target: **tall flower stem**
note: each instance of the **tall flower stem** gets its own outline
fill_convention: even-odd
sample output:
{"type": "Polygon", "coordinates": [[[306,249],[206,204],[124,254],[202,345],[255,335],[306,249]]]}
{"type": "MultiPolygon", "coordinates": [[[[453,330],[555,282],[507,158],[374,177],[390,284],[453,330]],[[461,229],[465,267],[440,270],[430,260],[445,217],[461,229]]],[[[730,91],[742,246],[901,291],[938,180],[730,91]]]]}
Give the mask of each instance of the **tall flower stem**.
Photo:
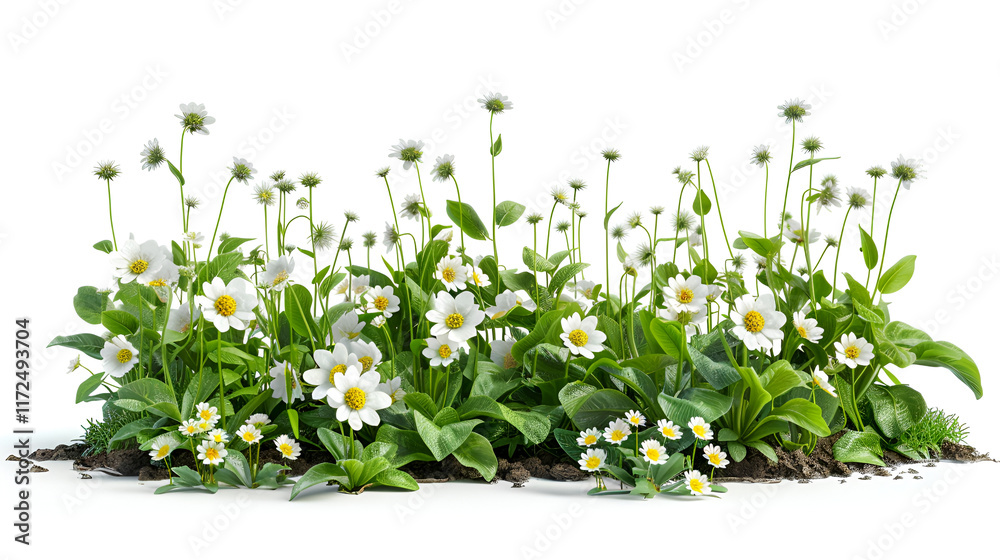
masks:
{"type": "MultiPolygon", "coordinates": [[[[874,233],[875,213],[875,205],[877,198],[877,191],[878,177],[875,177],[874,179],[872,199],[871,210],[871,219],[869,235],[874,239],[875,231],[874,233]]],[[[867,275],[866,282],[865,286],[868,287],[871,277],[871,269],[869,269],[867,275]]]]}
{"type": "Polygon", "coordinates": [[[884,240],[880,262],[879,271],[876,277],[876,287],[875,292],[878,293],[878,283],[882,276],[883,267],[886,260],[886,252],[892,215],[894,208],[902,183],[903,179],[900,177],[892,202],[887,220],[884,240]]]}
{"type": "MultiPolygon", "coordinates": [[[[308,214],[311,251],[313,255],[314,279],[318,274],[318,264],[316,256],[315,237],[313,214],[313,187],[308,185],[309,201],[309,216],[308,214]]],[[[315,284],[313,302],[313,315],[316,315],[317,311],[317,306],[319,298],[319,284],[315,284]]],[[[332,266],[330,271],[334,270],[332,266]]]]}
{"type": "MultiPolygon", "coordinates": [[[[709,246],[707,236],[707,230],[705,224],[705,214],[699,211],[700,216],[703,253],[703,271],[705,275],[705,279],[706,281],[708,276],[709,256],[709,246]]],[[[700,166],[700,162],[699,161],[696,170],[697,168],[697,178],[698,198],[703,194],[701,183],[700,166]]]]}
{"type": "Polygon", "coordinates": [[[553,204],[550,214],[549,220],[547,225],[546,246],[546,250],[545,257],[547,260],[549,256],[550,244],[550,239],[553,221],[554,215],[555,210],[558,204],[558,199],[553,204]]]}
{"type": "Polygon", "coordinates": [[[490,137],[491,168],[492,188],[492,205],[491,209],[492,241],[494,252],[494,259],[499,264],[496,234],[496,190],[495,167],[495,159],[496,155],[493,148],[494,144],[494,139],[492,130],[493,118],[495,113],[491,111],[489,127],[490,137]]]}
{"type": "Polygon", "coordinates": [[[672,260],[672,264],[676,264],[676,257],[678,246],[678,241],[680,229],[680,212],[683,195],[683,193],[689,181],[686,181],[682,186],[678,199],[677,208],[675,216],[675,229],[674,248],[672,260]]]}
{"type": "MultiPolygon", "coordinates": [[[[185,234],[188,230],[188,218],[185,209],[184,185],[181,182],[180,187],[181,206],[182,214],[182,222],[185,234]]],[[[186,129],[182,129],[181,139],[180,142],[179,165],[178,170],[183,178],[183,152],[186,129]]]]}
{"type": "Polygon", "coordinates": [[[537,223],[532,223],[533,233],[533,256],[532,271],[535,281],[535,296],[536,308],[535,313],[537,322],[539,315],[539,308],[538,304],[539,298],[539,288],[537,278],[537,223]]]}
{"type": "Polygon", "coordinates": [[[108,206],[110,224],[112,235],[113,247],[117,252],[117,245],[114,226],[113,219],[112,207],[111,188],[111,180],[107,178],[108,206]]]}
{"type": "Polygon", "coordinates": [[[724,237],[724,240],[731,259],[733,258],[732,248],[728,240],[728,236],[725,229],[724,220],[717,192],[716,185],[714,181],[714,176],[711,169],[710,163],[707,158],[705,161],[713,188],[713,193],[715,200],[717,212],[720,219],[720,223],[724,237]]]}
{"type": "Polygon", "coordinates": [[[270,260],[269,245],[269,238],[267,209],[267,205],[265,204],[263,205],[264,215],[264,220],[265,242],[265,253],[270,260]]]}
{"type": "MultiPolygon", "coordinates": [[[[851,207],[849,205],[843,221],[841,232],[838,243],[835,261],[834,276],[832,287],[831,298],[836,299],[836,288],[838,277],[839,258],[847,221],[850,214],[851,207]]],[[[820,261],[822,258],[821,254],[820,261]]]]}
{"type": "Polygon", "coordinates": [[[763,222],[764,237],[767,238],[767,223],[768,219],[767,206],[768,193],[769,173],[769,164],[765,161],[765,180],[764,203],[764,224],[763,222]]]}
{"type": "Polygon", "coordinates": [[[609,214],[609,184],[611,161],[608,160],[606,175],[605,196],[604,214],[605,230],[605,243],[606,247],[605,256],[606,280],[605,289],[606,293],[610,295],[610,237],[608,229],[609,225],[608,212],[609,214]]]}
{"type": "MultiPolygon", "coordinates": [[[[418,179],[418,183],[422,202],[425,210],[427,214],[426,218],[427,226],[427,236],[428,242],[433,240],[432,228],[430,214],[430,209],[427,204],[422,184],[422,180],[418,161],[413,161],[418,179]]],[[[424,244],[423,237],[422,238],[422,244],[424,244]]]]}
{"type": "MultiPolygon", "coordinates": [[[[464,214],[460,190],[457,180],[453,174],[451,176],[455,185],[459,208],[459,223],[462,252],[464,255],[465,249],[464,226],[464,214]]],[[[495,199],[494,201],[494,207],[495,205],[495,199]]],[[[494,231],[494,237],[495,235],[495,229],[494,231]]],[[[494,246],[495,244],[495,238],[494,240],[494,246]]]]}
{"type": "Polygon", "coordinates": [[[207,256],[207,260],[211,260],[212,250],[214,247],[215,238],[216,239],[227,194],[230,186],[234,178],[231,176],[226,185],[220,207],[216,225],[214,231],[207,256]]]}
{"type": "Polygon", "coordinates": [[[779,230],[779,235],[783,233],[785,228],[788,196],[790,188],[790,183],[794,162],[796,128],[796,122],[793,118],[792,123],[792,134],[789,169],[786,182],[786,186],[779,230]]]}

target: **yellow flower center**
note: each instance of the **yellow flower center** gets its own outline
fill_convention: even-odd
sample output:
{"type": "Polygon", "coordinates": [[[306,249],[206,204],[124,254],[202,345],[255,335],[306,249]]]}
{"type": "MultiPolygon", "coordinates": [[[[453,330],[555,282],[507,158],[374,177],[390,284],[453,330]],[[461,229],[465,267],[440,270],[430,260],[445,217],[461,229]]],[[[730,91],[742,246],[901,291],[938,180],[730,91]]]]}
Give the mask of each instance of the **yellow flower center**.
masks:
{"type": "Polygon", "coordinates": [[[477,286],[481,286],[482,284],[479,274],[474,272],[472,276],[473,281],[477,286]]]}
{"type": "Polygon", "coordinates": [[[646,450],[646,456],[652,461],[656,461],[660,458],[660,453],[658,449],[654,448],[651,448],[646,450]]]}
{"type": "Polygon", "coordinates": [[[149,282],[148,285],[152,287],[164,287],[168,285],[167,281],[162,278],[158,278],[160,279],[156,279],[149,282]]]}
{"type": "Polygon", "coordinates": [[[753,333],[757,333],[762,331],[765,325],[765,321],[762,315],[758,311],[752,310],[744,316],[744,326],[747,331],[753,333]]]}
{"type": "Polygon", "coordinates": [[[718,453],[711,453],[708,457],[709,462],[714,465],[718,465],[722,462],[718,453]]]}
{"type": "Polygon", "coordinates": [[[202,410],[199,414],[200,418],[204,420],[210,420],[213,415],[213,414],[210,409],[205,409],[207,410],[202,410]]]}
{"type": "Polygon", "coordinates": [[[640,418],[637,416],[632,416],[629,421],[634,425],[638,425],[642,422],[640,418]]]}
{"type": "Polygon", "coordinates": [[[279,446],[279,450],[284,457],[290,457],[293,453],[293,448],[289,443],[284,443],[279,446]]]}
{"type": "Polygon", "coordinates": [[[256,437],[254,432],[250,431],[245,431],[242,437],[245,441],[249,443],[254,441],[256,437]]]}
{"type": "Polygon", "coordinates": [[[362,356],[359,360],[362,366],[362,374],[368,371],[372,368],[373,364],[373,358],[369,356],[362,356]]]}
{"type": "Polygon", "coordinates": [[[120,349],[116,355],[116,358],[120,363],[124,364],[130,361],[133,357],[133,353],[128,349],[120,349]]]}
{"type": "Polygon", "coordinates": [[[188,425],[185,429],[186,433],[191,434],[193,434],[197,432],[197,426],[193,425],[188,425]]]}
{"type": "Polygon", "coordinates": [[[680,303],[687,304],[692,302],[694,298],[694,295],[692,290],[688,288],[682,288],[677,295],[677,299],[680,303]]]}
{"type": "Polygon", "coordinates": [[[798,328],[797,326],[797,331],[800,337],[807,339],[808,337],[807,331],[806,331],[805,327],[801,326],[799,326],[798,328]]]}
{"type": "Polygon", "coordinates": [[[449,283],[455,281],[456,273],[451,267],[447,267],[442,270],[442,278],[445,282],[449,283]]]}
{"type": "Polygon", "coordinates": [[[452,313],[446,317],[445,322],[446,326],[452,329],[456,329],[461,327],[464,323],[464,316],[459,313],[452,313]]]}
{"type": "Polygon", "coordinates": [[[339,364],[335,366],[330,370],[329,382],[332,384],[334,383],[334,378],[335,374],[340,373],[346,373],[346,365],[342,364],[339,364]]]}
{"type": "Polygon", "coordinates": [[[618,442],[623,440],[627,437],[623,431],[615,429],[611,434],[610,440],[614,442],[618,442]]]}
{"type": "Polygon", "coordinates": [[[504,356],[503,360],[504,368],[507,369],[512,369],[518,366],[516,359],[509,353],[504,356]]]}
{"type": "Polygon", "coordinates": [[[224,317],[228,317],[232,315],[236,312],[236,303],[234,298],[228,295],[223,295],[216,300],[214,304],[214,308],[218,314],[224,317]]]}
{"type": "Polygon", "coordinates": [[[162,459],[168,455],[170,451],[169,445],[165,445],[160,447],[155,457],[156,460],[162,459]]]}
{"type": "Polygon", "coordinates": [[[215,434],[213,437],[214,441],[218,443],[222,443],[223,439],[223,434],[219,433],[220,434],[215,434]]]}
{"type": "Polygon", "coordinates": [[[586,467],[589,469],[596,469],[600,466],[601,461],[600,457],[595,455],[596,456],[591,456],[586,459],[586,467]]]}
{"type": "Polygon", "coordinates": [[[219,459],[219,452],[215,448],[209,447],[211,448],[206,449],[205,454],[206,459],[213,461],[219,459]]]}
{"type": "Polygon", "coordinates": [[[700,479],[693,478],[689,480],[689,486],[692,491],[698,493],[702,493],[704,489],[704,485],[700,479]]]}
{"type": "Polygon", "coordinates": [[[389,305],[389,301],[386,297],[382,296],[378,296],[373,300],[372,304],[378,311],[382,312],[386,310],[389,305]]]}
{"type": "Polygon", "coordinates": [[[138,259],[129,264],[129,270],[134,274],[141,274],[148,269],[148,262],[142,259],[138,259]]]}
{"type": "Polygon", "coordinates": [[[693,433],[694,432],[698,437],[704,438],[706,433],[705,427],[702,425],[697,425],[692,428],[693,433]]]}
{"type": "Polygon", "coordinates": [[[861,353],[859,348],[855,346],[850,346],[845,348],[845,356],[850,359],[857,359],[861,353]]]}
{"type": "Polygon", "coordinates": [[[568,334],[568,340],[574,345],[578,347],[582,347],[586,345],[589,338],[586,332],[580,329],[575,329],[568,334]]]}
{"type": "Polygon", "coordinates": [[[665,437],[671,438],[676,436],[676,434],[673,428],[663,428],[662,427],[661,432],[665,437]]]}
{"type": "Polygon", "coordinates": [[[345,403],[351,408],[355,410],[360,410],[365,406],[366,400],[366,394],[362,389],[355,387],[348,390],[345,394],[345,403]]]}
{"type": "Polygon", "coordinates": [[[439,356],[443,359],[447,359],[451,356],[452,352],[449,345],[443,344],[439,347],[438,352],[439,356]]]}
{"type": "Polygon", "coordinates": [[[589,446],[595,444],[597,441],[597,436],[596,436],[592,434],[588,434],[584,439],[584,444],[589,446]]]}
{"type": "Polygon", "coordinates": [[[289,276],[288,271],[283,270],[277,274],[272,282],[272,286],[276,286],[288,280],[289,276]]]}

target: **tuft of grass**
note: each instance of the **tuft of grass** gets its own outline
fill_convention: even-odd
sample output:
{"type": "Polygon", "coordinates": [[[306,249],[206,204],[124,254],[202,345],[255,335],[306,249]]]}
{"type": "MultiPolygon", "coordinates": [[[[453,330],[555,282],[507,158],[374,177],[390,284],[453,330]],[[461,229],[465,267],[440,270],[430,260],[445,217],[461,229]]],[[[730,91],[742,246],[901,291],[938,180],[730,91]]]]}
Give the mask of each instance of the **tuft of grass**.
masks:
{"type": "Polygon", "coordinates": [[[958,444],[964,443],[969,432],[967,426],[958,419],[957,415],[948,415],[940,409],[929,409],[923,418],[903,434],[899,439],[899,444],[914,451],[927,458],[931,450],[939,453],[941,444],[946,441],[958,444]]]}
{"type": "Polygon", "coordinates": [[[133,447],[137,445],[135,438],[119,441],[112,443],[110,439],[124,426],[141,418],[142,414],[119,409],[120,410],[107,410],[103,420],[89,419],[86,426],[81,426],[84,431],[82,440],[87,446],[82,456],[94,455],[118,449],[133,447]]]}

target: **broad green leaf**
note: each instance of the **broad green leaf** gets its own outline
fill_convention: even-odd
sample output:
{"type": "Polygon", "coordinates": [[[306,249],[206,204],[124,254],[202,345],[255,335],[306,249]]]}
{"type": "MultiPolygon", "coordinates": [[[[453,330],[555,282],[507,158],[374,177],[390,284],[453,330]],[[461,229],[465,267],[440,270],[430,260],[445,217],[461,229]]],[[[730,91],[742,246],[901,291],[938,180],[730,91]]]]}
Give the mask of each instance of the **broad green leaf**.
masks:
{"type": "Polygon", "coordinates": [[[492,481],[496,474],[498,467],[498,462],[490,442],[483,436],[477,433],[470,433],[468,437],[454,452],[455,458],[464,466],[475,469],[483,476],[486,481],[492,481]]]}
{"type": "Polygon", "coordinates": [[[285,317],[293,331],[309,340],[319,340],[320,332],[312,316],[312,296],[307,287],[297,284],[290,284],[285,287],[284,294],[285,317]]]}
{"type": "Polygon", "coordinates": [[[972,390],[977,399],[981,398],[983,394],[982,384],[979,369],[970,356],[953,344],[944,341],[936,342],[922,342],[911,349],[916,357],[916,364],[935,367],[943,367],[950,370],[967,386],[972,390]]]}
{"type": "Polygon", "coordinates": [[[185,182],[184,178],[179,170],[168,160],[167,162],[168,168],[172,174],[177,180],[180,186],[184,186],[185,182]]]}
{"type": "Polygon", "coordinates": [[[757,254],[764,257],[768,257],[774,250],[772,242],[768,239],[747,231],[739,231],[740,238],[746,246],[748,248],[757,254]]]}
{"type": "Polygon", "coordinates": [[[462,202],[460,206],[456,201],[448,200],[446,204],[446,212],[450,219],[463,230],[465,234],[473,239],[482,241],[490,239],[490,232],[471,205],[462,202]]]}
{"type": "Polygon", "coordinates": [[[711,210],[712,204],[710,199],[703,190],[699,189],[692,206],[694,213],[700,216],[706,216],[711,210]]]}
{"type": "Polygon", "coordinates": [[[74,349],[82,352],[86,355],[90,357],[98,360],[102,359],[101,352],[105,344],[105,340],[96,335],[88,333],[73,335],[55,337],[49,344],[48,347],[57,346],[61,346],[74,349]]]}
{"type": "Polygon", "coordinates": [[[926,404],[921,394],[917,391],[905,385],[899,385],[888,387],[874,385],[865,393],[871,404],[875,420],[879,428],[886,437],[893,439],[898,438],[922,419],[927,410],[926,404]]]}
{"type": "Polygon", "coordinates": [[[889,294],[894,293],[905,287],[912,277],[914,272],[916,255],[910,255],[903,258],[883,273],[877,284],[877,289],[884,294],[889,294]]]}
{"type": "Polygon", "coordinates": [[[859,224],[860,233],[862,245],[862,251],[866,267],[869,271],[874,269],[877,266],[879,258],[877,245],[866,230],[859,224]]]}
{"type": "Polygon", "coordinates": [[[528,247],[524,247],[522,254],[522,262],[527,266],[529,270],[548,273],[556,269],[556,265],[551,262],[544,257],[528,247]]]}
{"type": "Polygon", "coordinates": [[[94,244],[93,248],[105,253],[108,254],[112,253],[115,249],[111,240],[103,240],[94,244]]]}
{"type": "Polygon", "coordinates": [[[590,264],[577,262],[568,264],[559,269],[553,276],[548,287],[549,292],[554,295],[561,291],[566,282],[587,268],[590,264]]]}
{"type": "Polygon", "coordinates": [[[151,410],[161,416],[167,416],[179,422],[183,421],[177,403],[168,386],[162,381],[152,378],[142,378],[126,384],[117,391],[117,399],[112,402],[121,407],[136,412],[151,410]],[[122,406],[118,401],[125,401],[129,403],[122,406]],[[132,403],[140,403],[138,406],[132,403]]]}
{"type": "Polygon", "coordinates": [[[836,157],[814,158],[803,160],[799,162],[793,167],[792,172],[796,171],[803,168],[813,165],[822,161],[828,160],[841,159],[837,155],[836,157]]]}
{"type": "Polygon", "coordinates": [[[786,360],[780,360],[771,364],[765,371],[761,378],[761,382],[763,387],[773,398],[777,398],[794,388],[804,386],[804,382],[801,376],[792,367],[786,360]]]}
{"type": "Polygon", "coordinates": [[[559,394],[560,402],[577,427],[584,429],[599,426],[605,426],[614,419],[623,417],[624,413],[629,410],[638,408],[634,401],[616,389],[599,389],[592,392],[579,386],[591,387],[578,382],[567,384],[559,394]]]}
{"type": "Polygon", "coordinates": [[[833,447],[834,459],[843,462],[855,462],[872,464],[885,467],[885,463],[882,460],[882,452],[879,435],[872,432],[861,432],[846,430],[833,447]]]}
{"type": "Polygon", "coordinates": [[[343,484],[348,481],[348,475],[342,466],[331,463],[320,463],[311,468],[296,482],[291,491],[289,501],[293,500],[304,490],[316,485],[333,481],[343,484]]]}
{"type": "Polygon", "coordinates": [[[76,396],[76,403],[79,403],[91,400],[90,398],[92,394],[102,383],[104,375],[103,373],[96,373],[89,376],[79,385],[76,396]]]}
{"type": "Polygon", "coordinates": [[[496,140],[494,142],[491,147],[490,153],[494,157],[498,156],[502,151],[502,135],[498,135],[496,140]]]}
{"type": "Polygon", "coordinates": [[[91,286],[85,286],[79,288],[77,293],[73,299],[74,308],[78,316],[86,322],[94,325],[101,324],[102,318],[102,314],[108,307],[109,299],[106,293],[98,292],[96,288],[91,286]]]}
{"type": "Polygon", "coordinates": [[[107,310],[101,313],[101,321],[102,325],[115,335],[131,336],[132,334],[136,333],[139,327],[139,322],[137,318],[131,314],[125,311],[117,310],[107,310]]]}
{"type": "Polygon", "coordinates": [[[683,326],[674,321],[666,321],[659,318],[655,318],[650,321],[649,330],[653,338],[665,354],[679,360],[684,359],[687,353],[686,334],[683,326]]]}
{"type": "Polygon", "coordinates": [[[688,388],[683,391],[679,397],[663,394],[658,395],[660,404],[667,418],[682,427],[686,427],[691,418],[699,416],[704,418],[706,422],[713,422],[728,412],[733,405],[733,398],[713,390],[698,388],[688,388]]]}
{"type": "Polygon", "coordinates": [[[505,227],[514,224],[523,214],[526,209],[524,205],[511,201],[504,201],[496,206],[494,218],[498,227],[505,227]]]}
{"type": "Polygon", "coordinates": [[[467,399],[457,410],[462,419],[468,420],[483,416],[505,421],[522,433],[530,444],[541,444],[549,435],[550,427],[548,419],[539,413],[518,411],[513,410],[489,397],[479,396],[467,399]]]}
{"type": "Polygon", "coordinates": [[[418,432],[426,445],[437,461],[441,461],[463,444],[470,435],[474,427],[482,422],[481,420],[469,420],[452,423],[442,427],[437,426],[434,422],[419,412],[414,412],[414,418],[418,432]]]}
{"type": "Polygon", "coordinates": [[[415,491],[419,489],[418,483],[414,480],[412,476],[407,473],[394,468],[382,471],[373,479],[377,485],[415,491]]]}
{"type": "Polygon", "coordinates": [[[768,417],[778,418],[792,423],[820,437],[830,436],[830,429],[823,417],[822,410],[817,404],[801,398],[794,398],[779,407],[772,409],[768,417]]]}

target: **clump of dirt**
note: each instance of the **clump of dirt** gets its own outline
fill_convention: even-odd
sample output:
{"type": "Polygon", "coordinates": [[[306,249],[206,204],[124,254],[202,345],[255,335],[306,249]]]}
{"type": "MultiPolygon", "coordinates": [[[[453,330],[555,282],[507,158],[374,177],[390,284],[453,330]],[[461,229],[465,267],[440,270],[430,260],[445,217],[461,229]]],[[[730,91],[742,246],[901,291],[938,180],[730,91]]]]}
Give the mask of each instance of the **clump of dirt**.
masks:
{"type": "Polygon", "coordinates": [[[70,460],[74,461],[80,459],[86,449],[86,445],[82,443],[76,443],[71,445],[62,444],[58,445],[53,449],[39,449],[30,454],[28,458],[35,461],[55,461],[70,460]]]}
{"type": "Polygon", "coordinates": [[[988,453],[978,451],[971,446],[953,443],[949,441],[944,441],[941,445],[941,452],[938,456],[943,459],[960,461],[965,462],[992,461],[988,453]]]}
{"type": "MultiPolygon", "coordinates": [[[[724,477],[716,476],[715,480],[757,482],[767,482],[784,479],[798,480],[803,479],[817,479],[831,477],[848,477],[853,472],[851,466],[834,459],[832,448],[838,436],[820,439],[812,455],[807,455],[800,450],[789,452],[781,448],[775,449],[778,459],[778,463],[773,463],[761,453],[751,448],[742,462],[730,462],[724,477]]],[[[703,472],[712,469],[705,463],[703,472]]]]}
{"type": "Polygon", "coordinates": [[[95,470],[123,476],[138,476],[140,470],[150,465],[150,459],[149,452],[138,449],[122,449],[85,457],[81,457],[74,461],[73,467],[77,470],[95,470]]]}

